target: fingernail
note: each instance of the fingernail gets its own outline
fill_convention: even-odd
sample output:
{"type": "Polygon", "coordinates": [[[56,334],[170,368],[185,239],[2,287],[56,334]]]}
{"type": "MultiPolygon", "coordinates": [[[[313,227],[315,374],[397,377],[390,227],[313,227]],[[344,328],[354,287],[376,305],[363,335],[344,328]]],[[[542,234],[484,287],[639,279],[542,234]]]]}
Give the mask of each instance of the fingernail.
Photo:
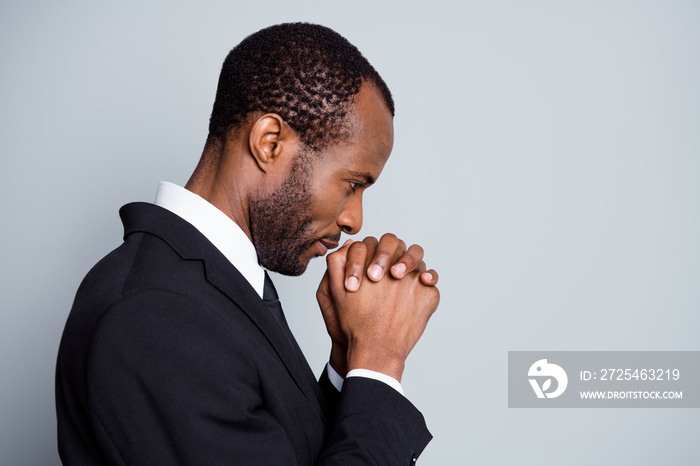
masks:
{"type": "Polygon", "coordinates": [[[393,267],[394,272],[398,275],[400,275],[400,276],[404,274],[406,270],[406,265],[403,263],[399,263],[393,267]]]}
{"type": "Polygon", "coordinates": [[[370,268],[369,273],[374,279],[379,280],[381,277],[382,271],[383,273],[382,267],[377,264],[375,264],[370,268]]]}
{"type": "Polygon", "coordinates": [[[342,247],[346,246],[354,241],[351,239],[347,239],[343,245],[342,247]]]}
{"type": "Polygon", "coordinates": [[[347,279],[347,281],[346,286],[349,291],[356,291],[359,287],[359,282],[357,278],[357,277],[352,276],[347,279]]]}

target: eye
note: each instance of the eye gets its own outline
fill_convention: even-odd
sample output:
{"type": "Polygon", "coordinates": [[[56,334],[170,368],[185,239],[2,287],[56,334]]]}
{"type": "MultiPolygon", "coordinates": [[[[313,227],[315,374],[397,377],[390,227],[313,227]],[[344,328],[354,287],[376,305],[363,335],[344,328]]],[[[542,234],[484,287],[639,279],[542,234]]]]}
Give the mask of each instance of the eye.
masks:
{"type": "Polygon", "coordinates": [[[359,188],[362,186],[362,183],[355,182],[351,181],[350,184],[351,190],[352,188],[353,193],[359,188]]]}

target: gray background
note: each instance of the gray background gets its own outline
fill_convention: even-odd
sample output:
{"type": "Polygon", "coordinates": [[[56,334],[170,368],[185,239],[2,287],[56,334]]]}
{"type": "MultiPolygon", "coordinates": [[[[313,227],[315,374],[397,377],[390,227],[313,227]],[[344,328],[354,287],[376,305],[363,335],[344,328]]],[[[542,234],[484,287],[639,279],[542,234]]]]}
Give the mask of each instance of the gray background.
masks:
{"type": "MultiPolygon", "coordinates": [[[[426,248],[428,263],[441,272],[442,304],[408,362],[404,383],[407,395],[425,414],[435,438],[423,455],[421,464],[634,465],[698,464],[700,417],[695,409],[520,410],[507,408],[507,350],[698,350],[700,285],[700,3],[679,1],[347,2],[198,2],[185,0],[140,2],[0,2],[0,151],[2,162],[0,247],[3,260],[0,300],[0,464],[56,465],[53,372],[57,345],[76,288],[89,267],[121,241],[117,208],[131,200],[152,200],[159,179],[185,183],[202,148],[221,61],[232,46],[261,27],[289,20],[306,20],[330,25],[356,44],[384,76],[397,99],[396,148],[379,183],[366,194],[364,235],[391,231],[426,248]]],[[[318,259],[303,278],[277,280],[290,322],[315,371],[322,368],[329,346],[313,295],[324,264],[318,259]]]]}

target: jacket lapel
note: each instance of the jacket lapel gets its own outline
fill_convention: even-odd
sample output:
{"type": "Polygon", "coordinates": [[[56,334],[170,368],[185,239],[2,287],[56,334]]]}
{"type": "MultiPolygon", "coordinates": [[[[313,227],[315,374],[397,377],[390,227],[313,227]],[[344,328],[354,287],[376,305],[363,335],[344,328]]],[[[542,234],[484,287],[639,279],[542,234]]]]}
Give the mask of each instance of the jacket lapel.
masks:
{"type": "Polygon", "coordinates": [[[224,264],[230,267],[224,267],[211,261],[204,260],[206,277],[210,283],[237,305],[257,327],[265,337],[283,362],[293,379],[302,392],[308,397],[312,389],[308,385],[305,378],[302,363],[278,324],[262,300],[249,284],[231,264],[224,264]],[[236,275],[235,279],[231,279],[232,275],[236,275]]]}
{"type": "MultiPolygon", "coordinates": [[[[217,248],[192,225],[173,213],[161,207],[146,203],[130,203],[120,209],[120,215],[124,223],[125,231],[124,237],[135,232],[145,232],[156,235],[165,241],[185,260],[198,260],[203,262],[207,281],[232,301],[255,325],[265,337],[284,364],[295,383],[305,396],[311,399],[318,398],[315,378],[302,355],[293,348],[280,327],[258,294],[233,265],[223,256],[217,248]]],[[[319,415],[325,419],[319,408],[319,415]]]]}
{"type": "Polygon", "coordinates": [[[269,342],[284,364],[297,385],[306,398],[317,402],[312,404],[323,423],[327,426],[327,414],[329,410],[325,397],[301,350],[296,343],[292,345],[278,323],[257,293],[227,259],[223,267],[210,261],[204,261],[207,279],[211,284],[228,297],[252,320],[269,342]],[[231,281],[231,274],[236,274],[236,279],[231,281]]]}

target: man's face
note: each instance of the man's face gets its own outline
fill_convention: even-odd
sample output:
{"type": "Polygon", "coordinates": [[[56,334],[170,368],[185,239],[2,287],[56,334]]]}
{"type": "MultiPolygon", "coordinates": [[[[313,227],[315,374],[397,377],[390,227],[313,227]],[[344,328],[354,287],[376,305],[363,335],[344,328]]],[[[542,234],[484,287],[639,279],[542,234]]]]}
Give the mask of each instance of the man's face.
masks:
{"type": "Polygon", "coordinates": [[[332,143],[320,154],[299,151],[296,155],[288,176],[273,192],[250,203],[250,231],[261,265],[271,270],[288,275],[301,275],[313,257],[324,255],[328,250],[337,246],[342,232],[356,234],[362,226],[362,197],[364,190],[378,178],[390,154],[393,144],[393,124],[391,114],[379,92],[371,85],[364,85],[355,98],[349,118],[353,126],[353,131],[349,139],[337,144],[332,143]]]}

